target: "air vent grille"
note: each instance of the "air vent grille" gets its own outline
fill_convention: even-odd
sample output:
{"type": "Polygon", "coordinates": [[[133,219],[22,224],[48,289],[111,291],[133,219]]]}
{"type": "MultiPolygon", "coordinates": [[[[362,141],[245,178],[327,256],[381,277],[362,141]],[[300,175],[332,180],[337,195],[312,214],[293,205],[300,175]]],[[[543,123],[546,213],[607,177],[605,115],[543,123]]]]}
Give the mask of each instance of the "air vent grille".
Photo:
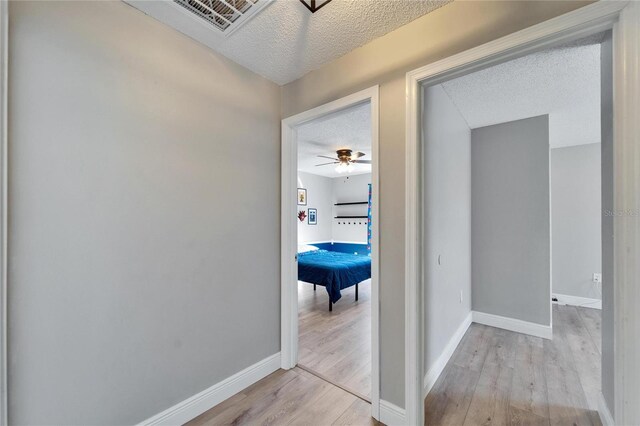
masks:
{"type": "Polygon", "coordinates": [[[258,2],[266,2],[269,0],[173,0],[178,4],[212,25],[219,30],[226,33],[230,31],[248,16],[260,9],[258,2]]]}

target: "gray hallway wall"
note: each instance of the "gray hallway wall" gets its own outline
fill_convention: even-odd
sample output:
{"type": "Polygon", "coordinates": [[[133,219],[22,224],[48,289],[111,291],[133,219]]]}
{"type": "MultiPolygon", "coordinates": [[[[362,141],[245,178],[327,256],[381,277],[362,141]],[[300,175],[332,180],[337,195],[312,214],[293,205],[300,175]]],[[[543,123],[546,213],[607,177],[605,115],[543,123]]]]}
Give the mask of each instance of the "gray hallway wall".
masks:
{"type": "Polygon", "coordinates": [[[471,130],[472,258],[472,310],[512,318],[544,325],[550,325],[550,255],[549,136],[548,115],[520,120],[471,130]]]}
{"type": "Polygon", "coordinates": [[[459,111],[440,85],[424,88],[424,103],[423,126],[425,130],[424,143],[424,187],[425,237],[425,284],[424,295],[425,317],[425,371],[429,370],[441,355],[456,331],[471,311],[471,131],[459,111]]]}
{"type": "Polygon", "coordinates": [[[280,88],[121,2],[55,2],[10,2],[9,194],[9,402],[10,424],[135,424],[280,351],[280,197],[280,88]]]}
{"type": "Polygon", "coordinates": [[[593,273],[602,273],[601,222],[601,148],[599,143],[551,149],[550,153],[551,163],[552,261],[553,293],[557,294],[597,299],[601,298],[600,290],[592,281],[593,273]]]}

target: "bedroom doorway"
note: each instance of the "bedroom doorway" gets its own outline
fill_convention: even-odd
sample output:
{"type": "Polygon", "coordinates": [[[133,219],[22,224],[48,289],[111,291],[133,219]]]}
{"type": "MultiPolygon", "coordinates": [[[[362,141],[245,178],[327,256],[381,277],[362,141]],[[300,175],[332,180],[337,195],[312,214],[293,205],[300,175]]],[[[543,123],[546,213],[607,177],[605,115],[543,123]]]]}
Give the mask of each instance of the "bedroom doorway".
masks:
{"type": "MultiPolygon", "coordinates": [[[[406,77],[407,97],[407,157],[414,159],[406,163],[407,195],[407,236],[422,232],[423,205],[421,197],[422,187],[422,123],[420,118],[423,110],[422,88],[426,85],[433,85],[474,70],[482,69],[550,46],[573,41],[612,28],[611,42],[608,93],[608,113],[601,116],[609,129],[606,138],[610,155],[606,160],[615,163],[614,173],[608,173],[609,184],[613,187],[613,211],[605,213],[615,224],[607,234],[611,242],[612,269],[615,273],[609,282],[609,302],[615,309],[603,309],[603,313],[608,311],[613,329],[613,350],[609,352],[611,362],[605,367],[609,386],[615,390],[614,397],[607,401],[601,397],[598,408],[603,424],[637,424],[638,412],[629,401],[636,396],[639,381],[636,366],[624,361],[631,359],[636,360],[634,349],[639,321],[637,313],[637,292],[630,296],[629,290],[637,281],[638,220],[629,220],[631,211],[620,206],[637,206],[637,180],[632,178],[637,171],[637,139],[639,122],[627,118],[638,116],[638,103],[631,100],[637,87],[638,51],[637,24],[640,20],[640,9],[636,3],[613,3],[594,4],[479,46],[409,72],[406,77]],[[615,408],[615,422],[610,412],[615,408]],[[623,321],[628,327],[621,326],[623,321]]],[[[422,242],[419,238],[407,239],[406,252],[406,296],[414,301],[407,303],[406,340],[406,383],[405,402],[407,423],[424,424],[424,367],[422,285],[422,242]]]]}
{"type": "Polygon", "coordinates": [[[282,335],[281,364],[284,369],[297,367],[351,393],[362,404],[370,402],[372,417],[379,418],[379,371],[378,226],[378,90],[376,86],[283,120],[282,125],[282,194],[282,268],[282,335]]]}
{"type": "Polygon", "coordinates": [[[422,93],[424,236],[424,368],[427,372],[425,410],[425,424],[439,424],[451,415],[463,415],[462,420],[485,418],[487,399],[496,398],[506,403],[490,413],[493,421],[515,415],[548,420],[552,423],[599,423],[597,410],[601,388],[602,343],[613,337],[595,303],[600,304],[601,289],[591,277],[602,273],[603,251],[601,224],[604,219],[600,195],[612,195],[612,186],[600,183],[612,169],[601,162],[601,150],[608,157],[607,135],[612,127],[600,117],[606,114],[611,64],[610,33],[598,33],[566,43],[559,43],[521,57],[423,87],[422,93]],[[452,403],[442,410],[442,395],[450,395],[452,371],[462,372],[455,380],[470,379],[473,397],[451,397],[452,403]],[[463,363],[458,355],[472,347],[483,359],[482,374],[471,378],[466,370],[457,370],[463,363]],[[526,365],[540,373],[541,381],[524,379],[523,355],[528,349],[532,355],[526,365]],[[544,388],[544,395],[535,408],[524,407],[527,394],[544,388]],[[490,355],[497,349],[501,365],[514,365],[515,369],[491,369],[496,359],[490,355]],[[490,392],[482,384],[499,379],[501,385],[490,392]],[[552,305],[552,297],[561,303],[552,305]]]}

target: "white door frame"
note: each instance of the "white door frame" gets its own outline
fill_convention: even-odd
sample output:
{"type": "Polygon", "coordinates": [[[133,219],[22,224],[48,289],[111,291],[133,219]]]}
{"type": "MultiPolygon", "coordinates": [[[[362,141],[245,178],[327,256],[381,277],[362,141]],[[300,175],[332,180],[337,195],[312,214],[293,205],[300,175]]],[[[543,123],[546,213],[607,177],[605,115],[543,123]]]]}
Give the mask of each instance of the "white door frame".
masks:
{"type": "Polygon", "coordinates": [[[372,366],[371,387],[372,416],[379,420],[379,391],[380,387],[379,372],[379,209],[379,181],[378,104],[379,89],[377,85],[282,120],[281,209],[281,368],[286,369],[294,368],[298,360],[298,331],[297,252],[297,219],[295,215],[297,186],[297,151],[296,128],[303,123],[358,104],[369,101],[371,108],[372,177],[372,226],[371,247],[372,267],[371,290],[371,320],[372,366]]]}
{"type": "Polygon", "coordinates": [[[423,264],[420,260],[423,251],[421,197],[421,89],[424,84],[434,84],[554,45],[613,28],[614,59],[614,156],[615,160],[614,205],[618,212],[628,211],[633,215],[616,219],[614,226],[615,252],[615,338],[615,417],[618,424],[638,424],[640,420],[640,405],[638,399],[640,384],[640,347],[637,343],[640,332],[640,261],[640,226],[638,218],[632,213],[640,211],[640,138],[639,62],[640,42],[640,2],[603,1],[587,6],[407,73],[406,80],[406,184],[405,337],[405,404],[407,424],[424,424],[423,394],[424,360],[423,347],[423,264]]]}

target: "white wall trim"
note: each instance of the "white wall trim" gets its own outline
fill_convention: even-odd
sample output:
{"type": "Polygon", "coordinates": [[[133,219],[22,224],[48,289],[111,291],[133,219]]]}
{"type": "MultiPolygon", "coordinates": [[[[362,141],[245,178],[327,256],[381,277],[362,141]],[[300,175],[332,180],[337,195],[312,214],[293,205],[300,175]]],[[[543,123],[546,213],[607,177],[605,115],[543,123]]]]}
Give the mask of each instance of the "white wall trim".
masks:
{"type": "Polygon", "coordinates": [[[407,424],[424,425],[423,382],[424,359],[423,330],[424,309],[422,295],[424,286],[422,257],[422,216],[421,175],[422,145],[420,141],[420,120],[422,99],[419,80],[408,72],[406,80],[406,121],[405,184],[405,408],[407,424]]]}
{"type": "Polygon", "coordinates": [[[640,408],[638,390],[640,386],[640,346],[637,342],[640,331],[640,264],[640,221],[638,217],[640,210],[640,117],[640,39],[640,3],[632,0],[620,14],[619,22],[614,26],[612,38],[613,44],[614,175],[614,209],[623,215],[614,217],[614,328],[615,362],[614,381],[615,393],[614,412],[616,421],[620,424],[640,424],[640,408]]]}
{"type": "Polygon", "coordinates": [[[457,329],[438,358],[428,370],[424,378],[423,393],[425,398],[436,382],[461,341],[472,322],[472,312],[470,312],[457,329]]]}
{"type": "Polygon", "coordinates": [[[389,402],[384,400],[380,400],[380,422],[388,426],[394,426],[407,425],[410,424],[406,422],[405,410],[389,402]]]}
{"type": "Polygon", "coordinates": [[[372,261],[371,294],[371,322],[372,365],[371,388],[372,416],[376,419],[380,419],[380,374],[379,313],[380,307],[379,298],[379,115],[379,86],[374,86],[282,120],[281,207],[281,338],[282,369],[292,369],[297,363],[298,353],[298,316],[297,283],[297,217],[295,217],[297,178],[297,152],[296,127],[309,121],[346,108],[368,101],[371,106],[371,126],[372,162],[371,178],[372,188],[372,242],[371,255],[372,261]]]}
{"type": "MultiPolygon", "coordinates": [[[[422,85],[439,83],[475,70],[513,59],[552,45],[570,41],[613,28],[614,56],[614,120],[615,124],[614,141],[615,158],[625,164],[624,168],[616,171],[616,208],[640,209],[640,173],[636,166],[640,161],[640,122],[632,118],[640,115],[640,103],[638,99],[638,84],[640,40],[638,33],[640,25],[640,4],[634,2],[600,1],[407,73],[406,80],[406,155],[405,177],[406,181],[405,220],[405,405],[407,422],[413,424],[423,424],[422,380],[416,380],[423,366],[422,325],[423,315],[421,299],[422,273],[421,251],[423,242],[420,238],[422,217],[421,204],[421,131],[420,127],[421,101],[419,94],[422,85]],[[621,23],[614,25],[619,18],[621,23]]],[[[634,390],[640,388],[640,366],[633,362],[640,356],[633,345],[634,335],[640,334],[640,311],[631,308],[640,304],[640,291],[632,290],[640,278],[640,225],[631,218],[625,221],[618,220],[618,228],[614,223],[617,254],[626,249],[625,257],[616,258],[616,282],[622,273],[625,277],[615,284],[616,328],[616,416],[630,425],[640,420],[640,406],[631,400],[634,390]],[[620,415],[626,409],[630,414],[620,415]]]]}
{"type": "Polygon", "coordinates": [[[593,298],[589,298],[577,296],[567,295],[555,293],[551,296],[559,300],[555,303],[565,305],[569,305],[581,307],[585,307],[597,309],[602,309],[602,300],[593,298]]]}
{"type": "Polygon", "coordinates": [[[519,333],[526,334],[547,339],[552,339],[552,327],[549,325],[543,325],[512,318],[481,312],[473,311],[472,314],[473,322],[489,326],[503,329],[519,333]]]}
{"type": "Polygon", "coordinates": [[[183,424],[189,421],[251,385],[277,370],[280,368],[280,353],[277,353],[256,363],[224,380],[148,419],[138,424],[147,426],[154,425],[176,425],[183,424]]]}
{"type": "Polygon", "coordinates": [[[598,412],[603,426],[616,426],[612,415],[609,409],[602,393],[599,393],[598,398],[598,412]]]}

